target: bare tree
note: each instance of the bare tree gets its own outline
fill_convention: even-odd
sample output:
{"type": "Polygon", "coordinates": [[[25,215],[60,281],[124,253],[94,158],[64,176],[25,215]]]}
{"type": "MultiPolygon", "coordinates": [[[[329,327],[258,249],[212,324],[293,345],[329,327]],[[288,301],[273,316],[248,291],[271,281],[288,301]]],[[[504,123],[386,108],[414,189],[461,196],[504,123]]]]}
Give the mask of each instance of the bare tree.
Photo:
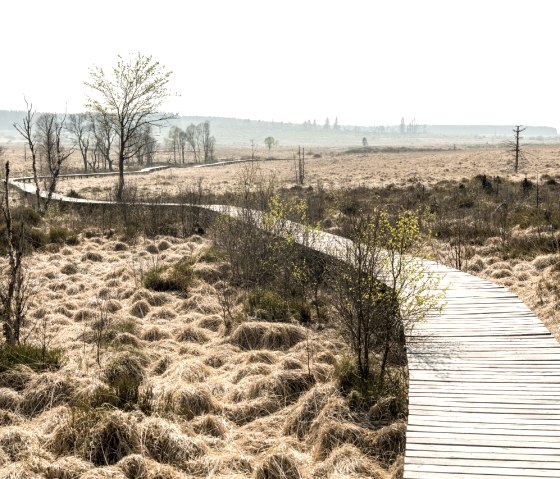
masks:
{"type": "Polygon", "coordinates": [[[193,162],[197,164],[200,160],[201,151],[200,142],[200,132],[201,134],[200,128],[196,125],[192,124],[187,127],[186,132],[186,141],[189,147],[193,154],[193,162]]]}
{"type": "Polygon", "coordinates": [[[45,157],[49,175],[45,180],[45,188],[47,192],[43,207],[40,211],[44,214],[47,210],[56,188],[57,183],[61,170],[63,164],[73,152],[73,150],[65,147],[62,143],[62,134],[64,127],[66,118],[65,114],[60,121],[55,113],[44,113],[39,116],[36,127],[36,147],[45,157]]]}
{"type": "Polygon", "coordinates": [[[277,141],[272,136],[269,136],[265,138],[264,142],[270,152],[271,149],[273,145],[274,147],[277,143],[277,141]]]}
{"type": "Polygon", "coordinates": [[[202,149],[204,156],[204,163],[213,162],[214,156],[215,138],[210,135],[210,125],[208,121],[206,121],[198,125],[201,130],[201,135],[202,149]]]}
{"type": "Polygon", "coordinates": [[[145,124],[137,133],[137,138],[134,139],[135,148],[135,157],[138,163],[138,164],[150,166],[153,165],[154,160],[157,149],[157,140],[152,133],[152,126],[149,124],[145,124]]]}
{"type": "Polygon", "coordinates": [[[506,144],[509,148],[509,151],[513,154],[514,158],[514,170],[516,174],[518,172],[519,164],[520,160],[525,160],[525,157],[520,145],[520,140],[523,138],[519,135],[527,128],[520,125],[517,125],[513,131],[514,135],[514,139],[506,142],[506,144]]]}
{"type": "Polygon", "coordinates": [[[133,58],[126,60],[120,57],[110,76],[101,67],[95,67],[90,70],[91,80],[85,84],[92,89],[92,95],[88,97],[87,103],[90,110],[103,117],[113,130],[118,138],[118,159],[119,177],[117,191],[117,200],[122,201],[124,189],[124,165],[126,160],[134,156],[138,147],[138,133],[147,125],[155,125],[173,116],[158,111],[170,94],[167,87],[171,73],[150,57],[139,54],[133,58]]]}
{"type": "Polygon", "coordinates": [[[0,210],[6,225],[4,232],[7,248],[8,270],[0,282],[0,319],[2,323],[4,337],[8,345],[12,346],[18,343],[20,338],[20,332],[26,316],[29,296],[25,274],[22,261],[23,255],[23,221],[16,227],[12,217],[9,196],[9,162],[5,163],[5,175],[3,183],[3,192],[0,210]]]}
{"type": "Polygon", "coordinates": [[[111,150],[114,139],[116,135],[109,122],[107,122],[103,116],[94,114],[90,115],[91,121],[91,127],[94,139],[94,147],[92,152],[95,164],[101,164],[101,160],[103,163],[103,168],[113,172],[113,160],[111,157],[111,150]]]}
{"type": "Polygon", "coordinates": [[[30,149],[34,182],[36,189],[36,195],[37,209],[43,216],[47,210],[56,188],[58,178],[63,164],[74,150],[65,147],[62,143],[62,133],[64,129],[66,116],[59,120],[57,115],[52,113],[41,114],[34,123],[35,113],[32,109],[32,105],[26,102],[27,106],[27,112],[21,124],[14,124],[15,128],[25,139],[30,149]],[[45,158],[48,174],[45,180],[45,187],[47,194],[45,200],[41,202],[41,188],[37,168],[37,159],[39,155],[45,158]]]}
{"type": "Polygon", "coordinates": [[[84,172],[87,172],[89,167],[94,171],[96,170],[97,162],[95,156],[93,163],[88,156],[90,152],[90,142],[92,133],[91,122],[91,116],[85,113],[79,113],[77,114],[70,114],[68,117],[68,122],[67,129],[73,138],[74,147],[79,150],[83,161],[84,172]]]}
{"type": "Polygon", "coordinates": [[[36,204],[37,210],[41,211],[41,203],[40,188],[37,169],[37,149],[36,149],[33,131],[33,124],[35,112],[32,107],[32,104],[26,101],[26,115],[23,119],[21,125],[14,123],[15,128],[24,138],[29,148],[31,156],[32,170],[36,192],[36,204]]]}

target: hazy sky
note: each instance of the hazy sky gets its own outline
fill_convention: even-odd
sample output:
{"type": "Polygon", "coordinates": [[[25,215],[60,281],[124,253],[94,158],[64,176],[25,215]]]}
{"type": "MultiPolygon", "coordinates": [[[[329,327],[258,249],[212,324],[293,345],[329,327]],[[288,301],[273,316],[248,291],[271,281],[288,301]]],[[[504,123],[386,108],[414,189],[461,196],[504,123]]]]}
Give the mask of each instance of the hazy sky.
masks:
{"type": "Polygon", "coordinates": [[[174,72],[172,87],[179,95],[167,109],[185,115],[218,116],[301,122],[311,118],[322,124],[327,116],[344,124],[399,124],[401,117],[431,124],[524,124],[560,127],[560,29],[558,25],[560,2],[556,0],[486,0],[482,1],[386,0],[282,0],[112,1],[12,0],[2,2],[0,93],[0,109],[24,109],[23,94],[41,111],[82,111],[90,67],[114,65],[118,54],[148,53],[174,72]]]}

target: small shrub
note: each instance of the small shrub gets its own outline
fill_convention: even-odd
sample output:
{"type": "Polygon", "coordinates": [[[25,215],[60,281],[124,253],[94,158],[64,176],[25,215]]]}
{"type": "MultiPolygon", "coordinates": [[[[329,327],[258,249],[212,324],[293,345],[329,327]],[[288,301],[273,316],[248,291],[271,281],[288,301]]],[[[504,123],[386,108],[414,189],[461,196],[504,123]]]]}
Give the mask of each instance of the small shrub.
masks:
{"type": "Polygon", "coordinates": [[[12,214],[12,218],[15,223],[23,222],[24,224],[35,227],[40,226],[42,219],[39,213],[32,208],[23,206],[20,206],[13,209],[12,214]]]}
{"type": "Polygon", "coordinates": [[[74,242],[78,237],[67,228],[63,226],[51,226],[49,229],[49,233],[48,237],[49,239],[49,243],[61,244],[78,244],[74,242]]]}
{"type": "Polygon", "coordinates": [[[128,250],[128,245],[125,243],[121,242],[117,242],[114,246],[114,251],[124,251],[128,250]]]}
{"type": "Polygon", "coordinates": [[[310,320],[310,312],[308,307],[301,305],[297,300],[287,300],[277,293],[269,290],[260,290],[249,293],[245,306],[245,311],[250,315],[260,320],[276,322],[285,322],[294,319],[304,322],[310,320]]]}
{"type": "Polygon", "coordinates": [[[72,263],[68,263],[61,268],[61,273],[68,275],[72,275],[78,273],[79,270],[76,264],[72,263]]]}
{"type": "Polygon", "coordinates": [[[88,260],[94,262],[99,262],[103,261],[103,258],[101,254],[95,252],[89,251],[82,257],[82,261],[84,261],[88,260]]]}
{"type": "Polygon", "coordinates": [[[192,266],[187,261],[182,261],[169,266],[160,266],[150,269],[144,276],[144,286],[149,289],[156,291],[175,291],[183,293],[187,292],[193,280],[193,275],[192,266]]]}
{"type": "Polygon", "coordinates": [[[72,198],[81,199],[85,198],[83,196],[78,193],[78,192],[73,189],[71,189],[67,194],[66,196],[72,198]]]}
{"type": "Polygon", "coordinates": [[[11,369],[18,365],[23,365],[27,366],[36,372],[54,370],[61,368],[63,358],[62,351],[58,349],[53,349],[43,348],[27,344],[18,344],[11,346],[4,344],[0,349],[0,373],[11,369]]]}

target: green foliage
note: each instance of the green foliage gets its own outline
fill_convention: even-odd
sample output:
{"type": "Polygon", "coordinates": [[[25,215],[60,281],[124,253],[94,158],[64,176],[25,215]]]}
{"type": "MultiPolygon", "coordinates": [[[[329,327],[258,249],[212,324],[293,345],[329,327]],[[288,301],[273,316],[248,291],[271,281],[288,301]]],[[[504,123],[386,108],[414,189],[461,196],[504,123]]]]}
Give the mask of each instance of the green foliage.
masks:
{"type": "Polygon", "coordinates": [[[12,218],[15,224],[23,222],[27,226],[37,227],[42,223],[42,219],[39,213],[33,209],[29,207],[19,206],[14,208],[12,212],[12,218]]]}
{"type": "Polygon", "coordinates": [[[57,244],[66,244],[71,237],[75,236],[68,228],[61,226],[52,225],[49,230],[48,237],[49,242],[57,244]]]}
{"type": "Polygon", "coordinates": [[[11,346],[7,344],[3,344],[0,348],[0,372],[3,372],[14,367],[16,365],[23,364],[38,372],[42,371],[55,370],[61,367],[63,358],[62,351],[58,349],[52,349],[44,348],[28,344],[16,344],[11,346]]]}
{"type": "Polygon", "coordinates": [[[308,306],[295,299],[286,299],[276,292],[269,290],[258,290],[249,293],[245,305],[245,311],[250,315],[261,320],[275,322],[286,322],[294,319],[303,322],[308,322],[310,318],[310,310],[308,306]]]}
{"type": "Polygon", "coordinates": [[[143,280],[144,286],[155,291],[174,291],[186,293],[190,287],[192,283],[194,275],[190,262],[186,261],[181,261],[169,266],[156,266],[145,273],[143,280]]]}

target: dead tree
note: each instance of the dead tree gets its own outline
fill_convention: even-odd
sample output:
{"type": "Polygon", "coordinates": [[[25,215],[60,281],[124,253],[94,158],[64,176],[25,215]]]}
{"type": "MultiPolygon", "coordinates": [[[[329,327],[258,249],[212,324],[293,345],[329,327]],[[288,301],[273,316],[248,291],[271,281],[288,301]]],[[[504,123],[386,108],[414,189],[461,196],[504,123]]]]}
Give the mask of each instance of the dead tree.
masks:
{"type": "Polygon", "coordinates": [[[300,185],[303,185],[305,178],[305,149],[300,147],[298,147],[298,161],[296,167],[296,183],[300,185]]]}
{"type": "Polygon", "coordinates": [[[0,318],[6,343],[11,346],[19,343],[21,328],[24,322],[28,304],[29,295],[22,262],[23,254],[23,221],[16,228],[12,217],[9,196],[9,162],[6,161],[3,193],[0,208],[5,224],[4,234],[6,242],[6,251],[8,263],[8,268],[5,276],[0,279],[0,318]]]}
{"type": "Polygon", "coordinates": [[[25,100],[27,109],[26,111],[26,115],[23,119],[21,125],[14,123],[15,128],[24,138],[29,148],[31,157],[33,178],[36,191],[36,204],[37,210],[41,211],[41,203],[40,188],[37,170],[37,151],[33,131],[33,124],[35,112],[32,107],[32,105],[25,100]]]}
{"type": "Polygon", "coordinates": [[[41,214],[45,214],[55,191],[58,179],[63,164],[73,152],[73,150],[65,147],[62,143],[62,135],[66,118],[65,114],[59,122],[58,115],[51,113],[45,113],[40,116],[37,121],[36,146],[45,157],[48,170],[48,175],[45,179],[45,189],[47,192],[43,207],[40,211],[41,214]]]}
{"type": "Polygon", "coordinates": [[[516,174],[519,168],[519,164],[520,160],[526,160],[520,145],[520,140],[523,138],[519,135],[527,128],[520,125],[517,125],[513,130],[514,135],[514,139],[507,142],[507,146],[509,147],[509,151],[514,154],[514,170],[516,174]]]}
{"type": "Polygon", "coordinates": [[[67,131],[72,135],[73,139],[74,147],[79,149],[83,162],[84,172],[88,173],[88,166],[95,172],[97,165],[97,159],[95,156],[93,163],[89,156],[90,150],[91,128],[90,115],[83,113],[79,113],[77,114],[70,114],[68,117],[68,122],[67,131]]]}

